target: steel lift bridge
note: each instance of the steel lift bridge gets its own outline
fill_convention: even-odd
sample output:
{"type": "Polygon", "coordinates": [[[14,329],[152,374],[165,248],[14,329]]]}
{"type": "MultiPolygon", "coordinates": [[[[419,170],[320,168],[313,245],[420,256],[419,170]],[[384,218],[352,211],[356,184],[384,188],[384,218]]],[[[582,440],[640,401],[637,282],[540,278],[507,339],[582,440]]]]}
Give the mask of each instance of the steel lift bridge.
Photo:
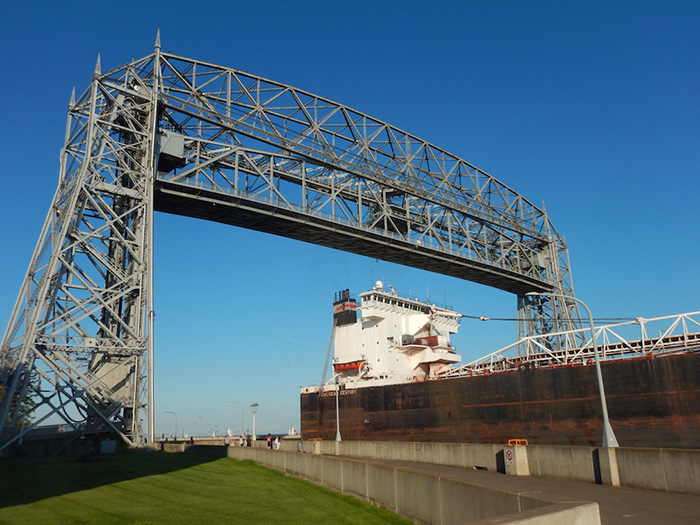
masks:
{"type": "MultiPolygon", "coordinates": [[[[80,97],[71,96],[58,186],[2,342],[0,353],[2,401],[0,405],[1,450],[35,427],[58,418],[75,430],[108,429],[133,447],[154,439],[153,368],[153,213],[159,211],[190,216],[266,232],[436,272],[506,290],[516,295],[520,336],[547,334],[581,328],[576,304],[558,297],[525,297],[531,290],[573,296],[566,243],[551,224],[545,211],[480,169],[436,146],[349,107],[284,84],[225,67],[162,52],[159,36],[152,54],[102,74],[99,57],[90,85],[80,97]]],[[[548,342],[555,348],[576,342],[554,337],[548,342]]]]}

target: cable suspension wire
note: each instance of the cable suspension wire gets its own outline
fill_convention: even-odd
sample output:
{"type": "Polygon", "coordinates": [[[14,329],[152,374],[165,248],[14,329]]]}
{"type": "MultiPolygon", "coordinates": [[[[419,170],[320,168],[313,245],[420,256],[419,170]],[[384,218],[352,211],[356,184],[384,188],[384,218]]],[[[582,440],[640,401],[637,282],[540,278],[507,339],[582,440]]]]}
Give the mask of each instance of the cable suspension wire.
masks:
{"type": "MultiPolygon", "coordinates": [[[[462,315],[463,318],[472,320],[487,321],[511,321],[515,322],[520,321],[520,319],[514,318],[500,318],[484,316],[462,315]]],[[[594,318],[594,322],[629,322],[633,321],[637,319],[636,317],[624,318],[620,317],[618,318],[604,317],[599,318],[594,318]]],[[[554,320],[559,320],[561,319],[555,318],[551,318],[554,320]]]]}

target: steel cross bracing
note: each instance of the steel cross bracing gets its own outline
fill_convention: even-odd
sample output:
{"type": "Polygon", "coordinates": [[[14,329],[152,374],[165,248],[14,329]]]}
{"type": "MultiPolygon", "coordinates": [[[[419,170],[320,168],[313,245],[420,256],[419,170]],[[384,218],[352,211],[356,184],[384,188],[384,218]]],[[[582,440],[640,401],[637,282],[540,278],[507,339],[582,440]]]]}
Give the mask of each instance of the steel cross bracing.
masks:
{"type": "MultiPolygon", "coordinates": [[[[293,87],[231,69],[162,52],[158,41],[153,54],[105,73],[97,66],[91,85],[80,98],[71,100],[59,185],[4,338],[0,355],[6,394],[0,407],[0,425],[6,421],[3,444],[20,437],[14,427],[29,415],[34,426],[54,415],[82,430],[110,429],[132,445],[145,441],[140,414],[146,407],[148,433],[153,439],[152,380],[152,217],[154,209],[255,229],[467,279],[512,292],[518,296],[519,334],[531,336],[576,329],[581,325],[575,303],[548,297],[524,297],[529,291],[548,291],[573,296],[567,248],[544,212],[493,177],[448,152],[360,112],[293,87]]],[[[546,343],[554,349],[572,342],[555,335],[546,343]]]]}
{"type": "Polygon", "coordinates": [[[162,93],[159,98],[161,115],[161,147],[168,150],[156,180],[156,208],[280,234],[475,281],[516,293],[522,334],[539,334],[575,327],[579,317],[576,306],[554,298],[523,296],[530,290],[550,290],[573,296],[566,245],[543,211],[489,175],[445,151],[367,115],[293,87],[230,69],[168,54],[161,54],[162,93]]]}
{"type": "Polygon", "coordinates": [[[0,428],[5,427],[0,447],[5,447],[36,426],[59,418],[70,427],[85,433],[105,431],[118,434],[131,446],[145,441],[139,414],[148,404],[149,363],[147,317],[150,302],[150,257],[152,217],[156,91],[153,82],[139,94],[112,88],[100,72],[99,58],[90,88],[77,100],[71,98],[64,148],[61,154],[60,181],[6,331],[0,353],[5,394],[0,405],[0,428]]]}

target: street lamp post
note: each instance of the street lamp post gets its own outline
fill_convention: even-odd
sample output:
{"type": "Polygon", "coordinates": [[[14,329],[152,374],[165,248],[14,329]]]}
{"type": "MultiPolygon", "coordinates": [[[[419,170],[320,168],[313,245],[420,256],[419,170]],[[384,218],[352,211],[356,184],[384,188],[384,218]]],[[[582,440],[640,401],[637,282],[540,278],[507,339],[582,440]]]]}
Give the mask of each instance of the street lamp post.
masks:
{"type": "Polygon", "coordinates": [[[339,442],[342,441],[340,430],[339,409],[339,392],[340,388],[339,381],[339,377],[340,376],[336,375],[336,400],[335,398],[336,404],[336,436],[335,440],[339,442]]]}
{"type": "Polygon", "coordinates": [[[236,404],[240,406],[241,408],[241,434],[240,434],[242,437],[244,430],[245,427],[244,422],[244,407],[242,403],[235,401],[228,401],[228,403],[236,404]]]}
{"type": "Polygon", "coordinates": [[[527,296],[543,296],[558,297],[572,300],[582,305],[588,313],[592,344],[594,352],[596,371],[599,391],[601,400],[603,419],[603,441],[602,446],[607,447],[619,447],[618,443],[611,425],[609,421],[608,412],[599,355],[596,339],[593,316],[589,307],[581,300],[575,297],[563,294],[551,293],[530,292],[525,294],[527,296]]]}
{"type": "Polygon", "coordinates": [[[178,433],[178,420],[177,415],[175,412],[171,411],[166,411],[163,413],[173,414],[175,417],[175,431],[174,436],[177,441],[178,433]]]}
{"type": "Polygon", "coordinates": [[[256,441],[256,415],[259,405],[258,403],[252,403],[250,406],[252,414],[253,414],[253,430],[252,441],[256,441]]]}

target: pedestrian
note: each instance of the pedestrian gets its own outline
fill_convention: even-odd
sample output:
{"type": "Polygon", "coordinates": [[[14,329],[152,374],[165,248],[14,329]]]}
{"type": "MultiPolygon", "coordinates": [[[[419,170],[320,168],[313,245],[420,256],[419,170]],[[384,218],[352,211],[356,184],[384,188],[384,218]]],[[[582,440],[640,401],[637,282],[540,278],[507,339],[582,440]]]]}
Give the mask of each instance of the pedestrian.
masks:
{"type": "Polygon", "coordinates": [[[227,433],[224,439],[224,445],[225,447],[229,447],[230,443],[230,437],[227,433]]]}
{"type": "Polygon", "coordinates": [[[274,441],[274,448],[275,450],[279,450],[280,446],[280,441],[279,436],[277,436],[274,441]]]}
{"type": "Polygon", "coordinates": [[[272,437],[270,433],[268,433],[267,436],[266,441],[267,439],[267,445],[270,450],[272,450],[272,437]]]}

